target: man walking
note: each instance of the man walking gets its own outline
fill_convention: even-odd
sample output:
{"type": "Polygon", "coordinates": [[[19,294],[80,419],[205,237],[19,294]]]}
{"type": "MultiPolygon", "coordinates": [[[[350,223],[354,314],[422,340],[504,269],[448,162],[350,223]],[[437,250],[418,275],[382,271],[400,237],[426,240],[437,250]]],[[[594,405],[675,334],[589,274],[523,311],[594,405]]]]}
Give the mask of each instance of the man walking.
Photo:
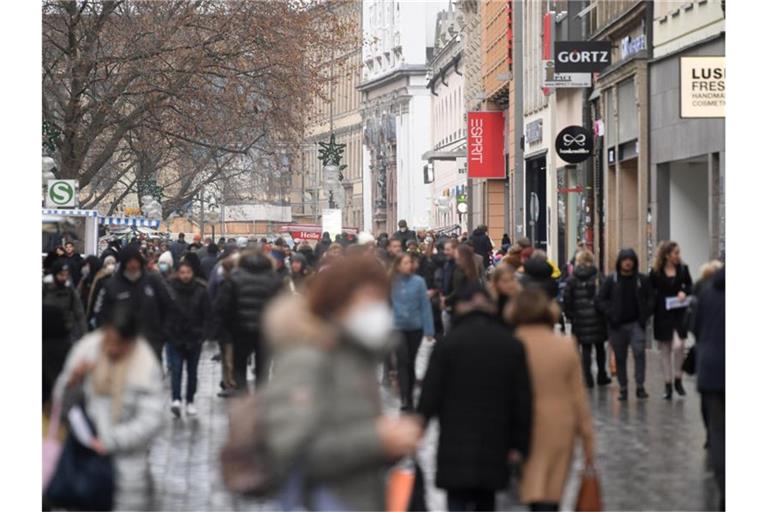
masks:
{"type": "Polygon", "coordinates": [[[171,253],[173,257],[174,264],[174,268],[177,269],[183,255],[187,251],[188,245],[185,241],[185,237],[184,233],[179,233],[177,241],[172,243],[170,249],[171,253]]]}
{"type": "Polygon", "coordinates": [[[411,240],[416,240],[417,238],[415,231],[409,229],[406,221],[403,219],[398,222],[398,231],[394,233],[391,239],[395,239],[399,240],[403,248],[407,246],[407,242],[411,240]]]}
{"type": "Polygon", "coordinates": [[[620,388],[619,401],[626,401],[628,396],[627,362],[629,347],[632,349],[635,365],[636,397],[644,400],[649,397],[644,388],[645,372],[645,328],[653,310],[653,295],[648,276],[639,272],[637,255],[633,249],[621,249],[616,262],[616,272],[605,280],[596,299],[596,306],[604,315],[608,322],[610,343],[616,357],[617,371],[620,388]]]}

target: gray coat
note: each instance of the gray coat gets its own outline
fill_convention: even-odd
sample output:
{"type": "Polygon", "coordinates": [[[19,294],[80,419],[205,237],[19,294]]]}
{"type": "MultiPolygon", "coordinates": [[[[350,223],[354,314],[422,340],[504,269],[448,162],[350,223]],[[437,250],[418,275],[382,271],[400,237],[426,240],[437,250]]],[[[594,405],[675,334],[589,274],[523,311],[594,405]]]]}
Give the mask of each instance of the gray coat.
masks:
{"type": "MultiPolygon", "coordinates": [[[[149,510],[152,505],[152,487],[148,461],[148,450],[152,441],[163,427],[163,404],[162,373],[153,351],[144,339],[139,339],[135,357],[124,384],[122,400],[122,414],[118,423],[113,422],[111,412],[111,396],[96,394],[93,388],[90,373],[85,379],[83,385],[87,413],[94,423],[99,438],[113,458],[116,478],[114,510],[149,510]]],[[[75,369],[84,361],[95,362],[101,349],[102,331],[97,330],[82,338],[71,350],[56,385],[54,397],[60,400],[64,398],[67,383],[75,369]]]]}
{"type": "MultiPolygon", "coordinates": [[[[385,493],[386,472],[389,464],[375,426],[375,421],[382,413],[376,370],[381,355],[367,350],[352,340],[333,332],[328,325],[310,317],[300,296],[280,299],[268,312],[265,319],[268,335],[275,347],[274,374],[265,391],[268,405],[266,423],[268,443],[278,474],[287,475],[296,467],[304,470],[309,488],[326,493],[336,504],[333,508],[353,510],[384,510],[386,506],[385,493]]],[[[312,508],[311,498],[306,498],[308,507],[312,508]]]]}

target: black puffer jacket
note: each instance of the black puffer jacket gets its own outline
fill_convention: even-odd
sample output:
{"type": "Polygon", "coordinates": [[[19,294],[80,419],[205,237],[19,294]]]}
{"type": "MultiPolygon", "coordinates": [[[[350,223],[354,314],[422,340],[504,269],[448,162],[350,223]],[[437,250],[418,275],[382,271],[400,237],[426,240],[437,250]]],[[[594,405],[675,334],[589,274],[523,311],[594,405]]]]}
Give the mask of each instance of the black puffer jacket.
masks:
{"type": "Polygon", "coordinates": [[[231,277],[221,284],[214,305],[215,314],[219,315],[222,324],[227,327],[235,341],[240,340],[258,335],[261,328],[262,313],[267,304],[280,290],[282,282],[273,270],[270,260],[262,254],[253,254],[241,257],[238,268],[233,272],[231,277]]]}
{"type": "Polygon", "coordinates": [[[184,283],[178,279],[172,279],[170,283],[170,289],[174,300],[168,316],[167,331],[170,341],[176,348],[189,349],[199,346],[209,334],[211,315],[211,307],[206,285],[202,280],[195,279],[188,283],[184,283]]]}
{"type": "Polygon", "coordinates": [[[557,281],[552,276],[553,268],[546,260],[538,258],[531,258],[526,261],[524,265],[524,273],[520,280],[522,287],[538,287],[544,291],[551,299],[555,299],[558,294],[558,288],[557,281]]]}
{"type": "Polygon", "coordinates": [[[595,344],[604,342],[607,338],[607,331],[604,317],[596,308],[594,301],[599,289],[598,283],[599,279],[597,267],[591,265],[576,267],[572,276],[568,279],[564,296],[564,311],[572,324],[572,333],[581,344],[595,344]]]}
{"type": "Polygon", "coordinates": [[[638,307],[638,318],[637,323],[644,329],[653,312],[654,304],[654,295],[648,277],[638,271],[638,259],[634,249],[621,249],[616,261],[616,272],[606,278],[601,286],[599,294],[595,301],[595,305],[604,315],[609,326],[617,329],[621,324],[621,320],[625,307],[622,303],[622,289],[618,277],[620,273],[620,262],[625,259],[631,259],[635,262],[632,283],[636,295],[638,307]]]}

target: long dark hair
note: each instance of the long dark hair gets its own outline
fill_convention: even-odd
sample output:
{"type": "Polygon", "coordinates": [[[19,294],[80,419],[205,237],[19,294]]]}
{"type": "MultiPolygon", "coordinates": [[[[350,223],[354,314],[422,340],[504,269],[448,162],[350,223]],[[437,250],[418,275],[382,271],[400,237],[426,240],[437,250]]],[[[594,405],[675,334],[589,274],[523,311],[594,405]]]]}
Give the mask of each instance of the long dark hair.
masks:
{"type": "Polygon", "coordinates": [[[389,274],[391,282],[399,276],[402,275],[399,271],[399,267],[403,260],[407,258],[411,259],[412,264],[414,261],[414,255],[408,252],[404,252],[396,257],[393,261],[389,274]]]}
{"type": "Polygon", "coordinates": [[[479,277],[474,257],[474,250],[466,244],[462,244],[457,247],[458,254],[456,260],[457,266],[462,269],[468,280],[472,281],[478,279],[479,277]]]}

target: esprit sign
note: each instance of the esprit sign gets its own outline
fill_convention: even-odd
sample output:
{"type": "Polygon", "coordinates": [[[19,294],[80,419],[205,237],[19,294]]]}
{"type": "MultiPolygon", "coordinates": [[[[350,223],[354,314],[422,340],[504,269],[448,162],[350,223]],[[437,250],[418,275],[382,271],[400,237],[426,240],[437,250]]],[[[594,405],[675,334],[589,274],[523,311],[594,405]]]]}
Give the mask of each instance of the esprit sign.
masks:
{"type": "Polygon", "coordinates": [[[587,73],[598,72],[611,65],[611,42],[607,41],[555,41],[555,73],[587,73]]]}
{"type": "Polygon", "coordinates": [[[579,126],[574,125],[564,128],[558,135],[555,142],[555,148],[558,155],[563,161],[570,163],[578,163],[587,159],[591,156],[593,149],[593,136],[591,131],[579,126]]]}
{"type": "Polygon", "coordinates": [[[503,112],[499,111],[491,112],[468,112],[468,147],[467,151],[468,171],[468,178],[506,178],[506,169],[504,157],[504,121],[503,112]]]}
{"type": "Polygon", "coordinates": [[[719,56],[680,57],[680,94],[680,118],[725,118],[725,96],[726,92],[725,73],[725,57],[719,56]]]}

